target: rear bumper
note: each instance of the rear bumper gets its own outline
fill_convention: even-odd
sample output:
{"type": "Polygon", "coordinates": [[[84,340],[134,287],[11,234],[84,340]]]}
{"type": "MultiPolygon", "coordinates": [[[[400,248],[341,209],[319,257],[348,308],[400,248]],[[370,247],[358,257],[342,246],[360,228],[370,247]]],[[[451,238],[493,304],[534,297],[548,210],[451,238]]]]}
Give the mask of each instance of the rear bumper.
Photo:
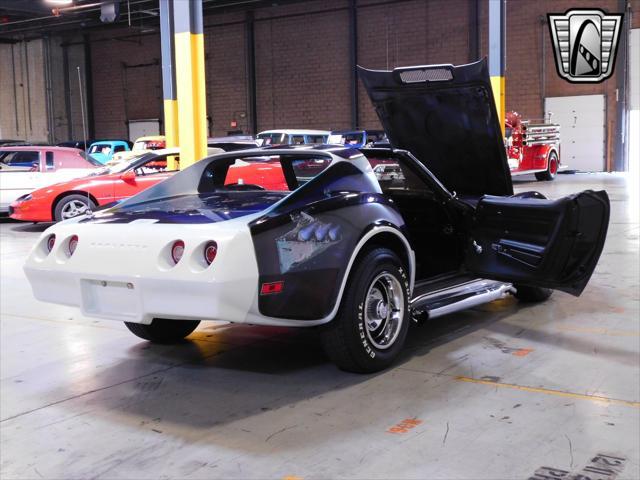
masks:
{"type": "Polygon", "coordinates": [[[27,259],[24,269],[35,297],[42,301],[78,307],[85,316],[147,324],[154,318],[213,320],[245,322],[258,292],[257,264],[248,227],[240,221],[215,224],[189,225],[121,224],[114,225],[83,224],[74,219],[54,225],[45,231],[27,259]],[[203,247],[210,239],[218,242],[218,254],[211,266],[204,263],[203,247]],[[176,239],[181,239],[185,245],[183,257],[177,265],[170,263],[170,247],[176,239]],[[78,245],[72,256],[68,252],[69,240],[74,235],[78,236],[78,245]],[[55,233],[55,243],[50,253],[46,246],[48,237],[55,233]]]}
{"type": "Polygon", "coordinates": [[[25,272],[31,284],[34,295],[38,300],[78,307],[84,316],[113,320],[148,324],[155,318],[218,320],[241,322],[245,321],[248,311],[247,297],[251,297],[257,289],[257,284],[251,285],[244,280],[205,282],[197,280],[146,278],[140,278],[99,274],[83,274],[40,269],[27,266],[25,272]]]}

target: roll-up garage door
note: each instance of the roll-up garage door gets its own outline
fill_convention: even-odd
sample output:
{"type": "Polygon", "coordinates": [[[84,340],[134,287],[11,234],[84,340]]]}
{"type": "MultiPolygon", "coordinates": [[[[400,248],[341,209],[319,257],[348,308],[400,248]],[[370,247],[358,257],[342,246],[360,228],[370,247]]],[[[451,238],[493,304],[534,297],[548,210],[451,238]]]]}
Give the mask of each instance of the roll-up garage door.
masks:
{"type": "Polygon", "coordinates": [[[545,98],[545,113],[546,119],[551,112],[551,122],[561,124],[561,162],[571,170],[588,171],[605,171],[605,101],[603,95],[583,95],[581,96],[549,97],[545,98]]]}

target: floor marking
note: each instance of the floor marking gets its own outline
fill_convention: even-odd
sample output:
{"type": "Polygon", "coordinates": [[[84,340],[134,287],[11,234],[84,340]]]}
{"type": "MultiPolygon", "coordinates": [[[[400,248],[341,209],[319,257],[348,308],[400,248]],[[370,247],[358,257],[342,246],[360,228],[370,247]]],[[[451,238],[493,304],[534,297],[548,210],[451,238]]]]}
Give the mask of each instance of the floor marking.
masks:
{"type": "Polygon", "coordinates": [[[557,468],[544,466],[539,468],[527,480],[592,480],[614,480],[623,470],[627,459],[623,457],[619,457],[599,453],[590,459],[589,463],[578,472],[573,472],[557,468]]]}
{"type": "Polygon", "coordinates": [[[487,385],[497,387],[514,389],[528,392],[548,394],[553,395],[588,400],[600,403],[609,403],[622,405],[636,408],[640,408],[640,402],[631,401],[600,396],[575,393],[557,390],[533,387],[523,386],[513,384],[501,383],[488,380],[484,380],[461,376],[458,376],[454,378],[459,381],[487,385]]]}
{"type": "Polygon", "coordinates": [[[395,425],[386,430],[387,433],[402,434],[406,433],[410,430],[421,424],[423,421],[415,418],[408,418],[404,419],[395,425]]]}
{"type": "Polygon", "coordinates": [[[511,353],[514,356],[523,357],[527,355],[533,351],[533,349],[523,348],[521,349],[519,349],[511,353]]]}
{"type": "Polygon", "coordinates": [[[570,325],[559,325],[555,327],[557,330],[566,332],[589,333],[611,336],[615,336],[636,337],[640,336],[640,331],[626,330],[612,330],[607,328],[601,327],[585,327],[570,325]]]}

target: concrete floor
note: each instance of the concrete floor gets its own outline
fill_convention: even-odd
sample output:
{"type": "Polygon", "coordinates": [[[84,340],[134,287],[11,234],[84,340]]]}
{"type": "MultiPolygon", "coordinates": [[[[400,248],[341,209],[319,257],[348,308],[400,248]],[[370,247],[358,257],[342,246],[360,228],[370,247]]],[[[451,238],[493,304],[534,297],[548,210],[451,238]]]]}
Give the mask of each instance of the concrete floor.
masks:
{"type": "Polygon", "coordinates": [[[413,330],[404,356],[396,366],[380,374],[364,376],[342,373],[326,360],[310,331],[205,323],[183,345],[154,347],[131,335],[122,324],[83,318],[76,310],[35,302],[21,269],[25,257],[44,226],[6,222],[0,224],[1,300],[1,478],[275,478],[361,478],[522,479],[551,472],[542,466],[578,473],[599,453],[620,458],[610,478],[640,479],[639,189],[621,175],[591,175],[562,175],[552,183],[517,180],[517,191],[537,189],[553,197],[588,188],[608,190],[612,202],[612,216],[605,250],[591,282],[580,299],[558,292],[545,304],[523,307],[510,299],[439,319],[413,330]]]}

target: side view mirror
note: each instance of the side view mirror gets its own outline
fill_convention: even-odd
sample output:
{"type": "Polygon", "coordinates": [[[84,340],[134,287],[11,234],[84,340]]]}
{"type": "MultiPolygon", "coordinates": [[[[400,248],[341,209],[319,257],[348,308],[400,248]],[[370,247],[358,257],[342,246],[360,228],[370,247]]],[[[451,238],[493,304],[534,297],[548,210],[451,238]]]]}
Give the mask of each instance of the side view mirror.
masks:
{"type": "Polygon", "coordinates": [[[131,170],[125,172],[120,175],[120,179],[128,183],[135,183],[136,179],[136,176],[135,171],[131,170]]]}

